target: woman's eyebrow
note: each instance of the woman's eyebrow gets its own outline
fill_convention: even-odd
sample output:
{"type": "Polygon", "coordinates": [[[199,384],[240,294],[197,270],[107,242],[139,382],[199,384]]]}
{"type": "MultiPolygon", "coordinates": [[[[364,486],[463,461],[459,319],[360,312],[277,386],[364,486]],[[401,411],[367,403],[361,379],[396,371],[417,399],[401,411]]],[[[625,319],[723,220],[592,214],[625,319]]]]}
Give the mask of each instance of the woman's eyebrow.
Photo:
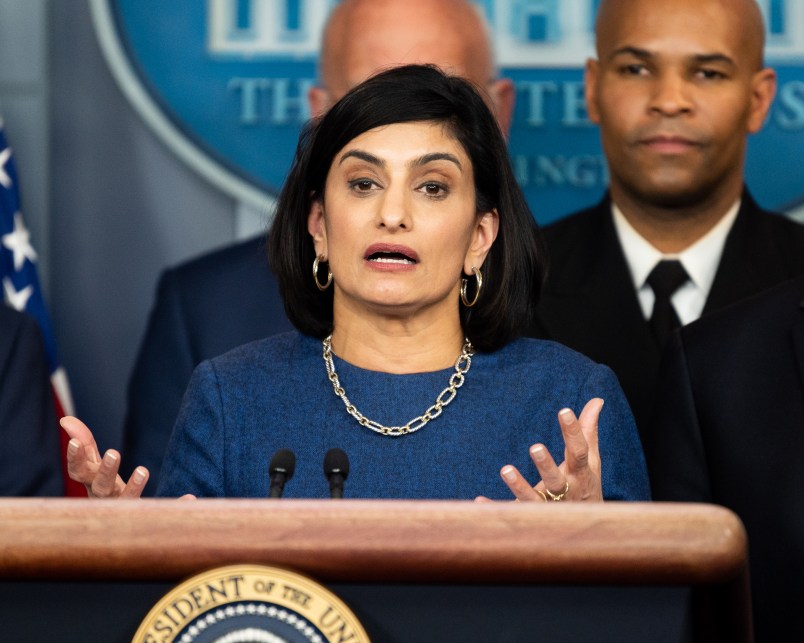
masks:
{"type": "Polygon", "coordinates": [[[460,170],[464,170],[458,158],[452,154],[444,152],[438,152],[436,153],[432,153],[426,154],[410,162],[408,167],[420,167],[434,161],[445,160],[454,163],[460,170]]]}
{"type": "Polygon", "coordinates": [[[351,150],[344,154],[339,161],[339,165],[349,158],[356,158],[380,167],[385,167],[385,161],[367,152],[355,149],[357,150],[351,150]]]}
{"type": "MultiPolygon", "coordinates": [[[[444,152],[427,153],[407,163],[409,167],[420,167],[432,162],[440,160],[445,160],[454,163],[460,170],[464,170],[459,160],[455,155],[444,152]]],[[[356,158],[377,166],[382,167],[386,167],[386,162],[378,157],[363,150],[355,149],[347,152],[339,159],[339,165],[349,158],[356,158]]]]}

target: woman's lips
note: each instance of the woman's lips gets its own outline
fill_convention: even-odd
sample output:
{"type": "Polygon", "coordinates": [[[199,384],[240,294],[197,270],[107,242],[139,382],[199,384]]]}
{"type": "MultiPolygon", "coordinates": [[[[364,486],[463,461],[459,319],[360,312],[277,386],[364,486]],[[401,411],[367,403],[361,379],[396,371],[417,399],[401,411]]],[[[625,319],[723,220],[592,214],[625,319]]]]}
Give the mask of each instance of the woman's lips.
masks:
{"type": "Polygon", "coordinates": [[[412,249],[404,245],[380,243],[378,244],[373,244],[367,248],[364,254],[364,258],[370,261],[375,260],[393,260],[399,262],[414,263],[418,263],[419,259],[417,253],[412,249]]]}
{"type": "Polygon", "coordinates": [[[419,261],[417,253],[412,249],[406,246],[395,244],[386,244],[372,244],[366,251],[363,258],[374,268],[380,270],[396,270],[403,269],[408,270],[414,268],[419,261]]]}

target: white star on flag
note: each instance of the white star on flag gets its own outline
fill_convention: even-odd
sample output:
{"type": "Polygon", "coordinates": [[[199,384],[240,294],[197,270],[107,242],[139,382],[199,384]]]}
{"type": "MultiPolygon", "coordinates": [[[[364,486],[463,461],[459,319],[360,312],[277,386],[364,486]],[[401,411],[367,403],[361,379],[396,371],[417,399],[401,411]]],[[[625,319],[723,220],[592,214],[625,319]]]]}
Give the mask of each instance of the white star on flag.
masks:
{"type": "Polygon", "coordinates": [[[14,268],[18,272],[23,266],[26,258],[30,259],[34,263],[38,257],[30,242],[30,235],[25,225],[21,215],[18,211],[14,217],[14,231],[2,236],[2,244],[13,253],[14,268]]]}
{"type": "Polygon", "coordinates": [[[25,311],[28,302],[34,291],[33,286],[30,284],[18,292],[9,278],[3,278],[3,285],[5,293],[5,299],[8,304],[19,312],[25,311]]]}
{"type": "Polygon", "coordinates": [[[11,178],[5,169],[5,165],[11,157],[11,149],[7,147],[0,153],[0,184],[7,189],[11,189],[12,183],[11,178]]]}

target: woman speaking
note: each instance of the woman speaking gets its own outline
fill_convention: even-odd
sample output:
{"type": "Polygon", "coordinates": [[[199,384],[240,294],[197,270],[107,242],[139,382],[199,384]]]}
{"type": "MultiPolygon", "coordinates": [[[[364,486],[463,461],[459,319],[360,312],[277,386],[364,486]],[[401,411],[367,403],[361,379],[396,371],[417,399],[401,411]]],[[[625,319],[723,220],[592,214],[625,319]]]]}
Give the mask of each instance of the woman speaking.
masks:
{"type": "MultiPolygon", "coordinates": [[[[556,343],[521,338],[530,323],[543,278],[544,256],[537,227],[514,178],[503,137],[482,96],[467,82],[428,66],[405,66],[380,73],[358,86],[303,132],[269,235],[269,259],[279,279],[286,310],[297,331],[248,344],[198,366],[190,383],[168,448],[158,491],[162,496],[266,497],[269,489],[268,463],[277,449],[291,449],[297,456],[295,475],[284,490],[287,497],[323,497],[329,493],[320,465],[330,447],[344,449],[351,463],[345,496],[369,498],[511,498],[543,501],[621,499],[646,500],[649,493],[643,456],[630,411],[612,371],[556,343]]],[[[117,474],[121,456],[112,449],[101,457],[89,430],[74,417],[61,421],[71,438],[67,460],[71,477],[86,484],[90,496],[139,496],[148,478],[140,466],[126,483],[117,474]]]]}

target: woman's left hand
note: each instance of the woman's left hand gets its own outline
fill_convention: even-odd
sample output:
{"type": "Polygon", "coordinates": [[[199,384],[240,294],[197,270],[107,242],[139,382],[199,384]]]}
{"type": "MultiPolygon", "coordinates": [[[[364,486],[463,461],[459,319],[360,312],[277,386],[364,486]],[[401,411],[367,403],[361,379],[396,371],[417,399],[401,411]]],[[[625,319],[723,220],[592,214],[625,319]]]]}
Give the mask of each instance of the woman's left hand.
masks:
{"type": "Polygon", "coordinates": [[[503,480],[519,501],[602,501],[601,462],[598,445],[598,418],[603,405],[603,399],[594,398],[586,404],[578,419],[571,409],[565,408],[557,414],[565,444],[564,461],[558,466],[545,446],[537,443],[530,448],[530,455],[541,477],[541,481],[533,487],[513,465],[506,465],[500,470],[503,480]]]}

